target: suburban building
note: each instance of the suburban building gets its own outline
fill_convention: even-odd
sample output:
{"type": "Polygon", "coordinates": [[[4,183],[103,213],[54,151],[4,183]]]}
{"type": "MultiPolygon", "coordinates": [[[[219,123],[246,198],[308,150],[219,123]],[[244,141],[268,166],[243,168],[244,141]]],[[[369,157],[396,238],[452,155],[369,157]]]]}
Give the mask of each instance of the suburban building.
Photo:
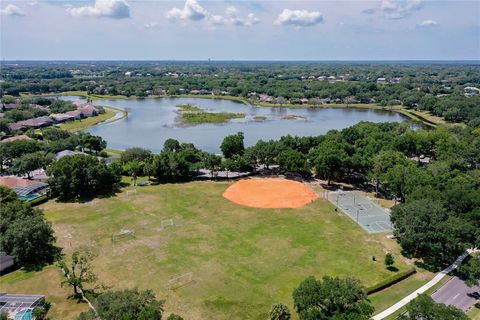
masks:
{"type": "Polygon", "coordinates": [[[383,83],[381,84],[386,83],[387,83],[386,78],[380,77],[382,78],[377,78],[377,83],[383,83]]]}
{"type": "Polygon", "coordinates": [[[71,121],[75,120],[75,117],[71,115],[64,113],[60,113],[62,114],[50,114],[50,116],[55,122],[60,123],[64,122],[71,121]]]}
{"type": "Polygon", "coordinates": [[[34,140],[28,136],[24,134],[20,135],[14,136],[1,140],[2,143],[6,142],[10,142],[20,140],[34,140]]]}
{"type": "Polygon", "coordinates": [[[43,306],[45,302],[45,296],[41,295],[32,295],[16,294],[0,293],[0,313],[6,313],[9,319],[33,319],[32,313],[34,308],[43,306]]]}
{"type": "Polygon", "coordinates": [[[78,151],[64,150],[57,153],[56,152],[55,159],[58,160],[66,156],[70,156],[74,155],[83,154],[85,155],[86,153],[78,151]]]}
{"type": "Polygon", "coordinates": [[[0,185],[6,186],[12,188],[18,195],[19,199],[26,200],[32,200],[46,194],[48,188],[48,184],[42,182],[29,180],[24,178],[22,178],[15,176],[0,176],[0,185]]]}
{"type": "Polygon", "coordinates": [[[17,122],[17,123],[26,127],[39,128],[47,127],[53,124],[53,119],[48,116],[41,116],[43,117],[39,117],[22,121],[17,122]]]}
{"type": "Polygon", "coordinates": [[[12,256],[8,255],[4,252],[0,252],[0,275],[3,274],[9,270],[14,266],[14,259],[12,256]]]}

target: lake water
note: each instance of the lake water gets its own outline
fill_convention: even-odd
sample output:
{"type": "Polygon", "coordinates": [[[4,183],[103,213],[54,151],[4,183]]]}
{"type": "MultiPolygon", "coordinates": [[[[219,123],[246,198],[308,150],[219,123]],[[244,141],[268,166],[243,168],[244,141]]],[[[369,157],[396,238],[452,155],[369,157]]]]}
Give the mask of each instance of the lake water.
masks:
{"type": "MultiPolygon", "coordinates": [[[[220,144],[225,136],[241,131],[244,133],[246,146],[250,146],[259,140],[279,139],[283,135],[311,136],[323,134],[332,129],[342,129],[363,121],[378,122],[394,122],[409,121],[406,117],[394,112],[364,109],[324,108],[273,108],[249,106],[234,101],[193,98],[161,98],[155,99],[121,100],[101,100],[95,101],[96,105],[112,106],[127,110],[129,114],[126,118],[112,123],[93,127],[88,132],[103,137],[111,148],[122,149],[137,146],[144,147],[156,152],[161,150],[166,139],[173,138],[183,142],[192,142],[197,147],[205,151],[218,153],[220,144]],[[212,112],[224,112],[245,113],[246,117],[242,119],[235,119],[223,124],[204,124],[186,127],[179,124],[177,120],[178,115],[176,106],[180,104],[191,104],[212,112]],[[268,119],[262,121],[254,120],[254,116],[263,116],[268,119]],[[299,116],[295,119],[286,119],[293,116],[299,116]]],[[[73,97],[62,97],[69,100],[73,97]]]]}

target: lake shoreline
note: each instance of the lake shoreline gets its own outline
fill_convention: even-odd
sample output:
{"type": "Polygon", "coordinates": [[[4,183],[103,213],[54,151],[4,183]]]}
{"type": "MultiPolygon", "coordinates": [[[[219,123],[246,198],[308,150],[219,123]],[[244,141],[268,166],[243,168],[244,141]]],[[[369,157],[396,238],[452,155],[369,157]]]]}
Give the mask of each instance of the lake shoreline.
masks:
{"type": "MultiPolygon", "coordinates": [[[[439,125],[447,123],[442,118],[420,111],[407,109],[400,105],[390,106],[382,106],[375,104],[364,104],[360,103],[354,104],[323,104],[319,105],[305,104],[277,104],[263,103],[259,102],[254,104],[244,98],[234,96],[200,95],[187,94],[171,95],[159,95],[144,97],[133,96],[129,97],[120,95],[93,95],[83,91],[66,91],[66,92],[35,95],[31,96],[61,96],[72,95],[86,98],[90,98],[94,101],[103,100],[134,100],[172,98],[194,98],[220,100],[226,100],[235,102],[250,106],[254,106],[270,108],[288,108],[292,109],[297,108],[311,108],[315,109],[326,108],[353,109],[366,109],[395,112],[402,115],[414,121],[419,122],[429,127],[433,128],[439,125]]],[[[22,94],[27,96],[31,94],[22,94]]]]}

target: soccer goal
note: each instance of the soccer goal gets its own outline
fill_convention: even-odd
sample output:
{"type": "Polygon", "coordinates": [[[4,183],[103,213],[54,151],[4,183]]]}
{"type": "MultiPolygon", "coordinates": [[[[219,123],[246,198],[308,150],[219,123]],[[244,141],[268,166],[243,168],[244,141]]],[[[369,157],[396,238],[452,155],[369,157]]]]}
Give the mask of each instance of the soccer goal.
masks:
{"type": "Polygon", "coordinates": [[[128,190],[126,193],[127,196],[133,196],[137,194],[137,189],[132,189],[134,190],[128,190]]]}
{"type": "Polygon", "coordinates": [[[184,274],[176,276],[172,278],[168,281],[168,288],[171,290],[175,290],[182,287],[186,286],[194,282],[193,273],[189,272],[184,274]]]}
{"type": "Polygon", "coordinates": [[[134,237],[135,235],[135,234],[134,230],[126,229],[121,229],[120,232],[112,234],[112,242],[115,242],[126,239],[130,239],[134,237]]]}

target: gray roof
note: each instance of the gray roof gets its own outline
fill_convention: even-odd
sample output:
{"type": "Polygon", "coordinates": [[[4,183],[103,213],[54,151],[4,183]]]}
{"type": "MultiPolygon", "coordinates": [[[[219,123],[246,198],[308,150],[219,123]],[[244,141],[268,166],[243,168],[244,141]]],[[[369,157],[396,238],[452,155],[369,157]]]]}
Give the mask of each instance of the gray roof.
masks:
{"type": "Polygon", "coordinates": [[[12,188],[16,191],[16,192],[18,196],[26,196],[35,193],[48,187],[48,184],[41,182],[36,182],[32,184],[27,186],[16,186],[12,188]]]}
{"type": "Polygon", "coordinates": [[[57,161],[58,160],[66,156],[69,156],[81,154],[86,154],[83,152],[77,151],[65,150],[64,150],[57,153],[55,157],[57,161]]]}
{"type": "Polygon", "coordinates": [[[0,313],[5,313],[14,315],[22,311],[32,309],[38,306],[43,304],[44,300],[44,295],[32,295],[16,294],[0,293],[0,313]]]}

